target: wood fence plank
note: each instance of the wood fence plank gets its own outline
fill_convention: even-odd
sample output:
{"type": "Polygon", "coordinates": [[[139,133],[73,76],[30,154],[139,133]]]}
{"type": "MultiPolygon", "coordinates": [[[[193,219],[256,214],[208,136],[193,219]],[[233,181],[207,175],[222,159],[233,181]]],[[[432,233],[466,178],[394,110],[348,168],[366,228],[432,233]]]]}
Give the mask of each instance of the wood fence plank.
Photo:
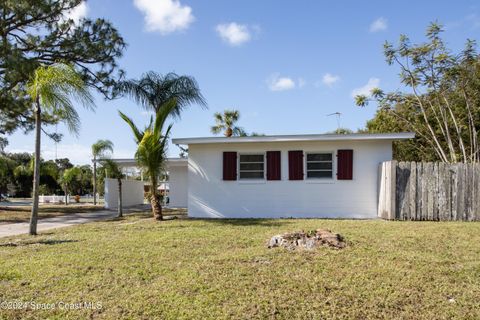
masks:
{"type": "Polygon", "coordinates": [[[433,163],[433,174],[431,178],[432,188],[432,192],[431,196],[433,209],[433,215],[432,219],[437,222],[439,219],[438,201],[439,199],[439,175],[438,162],[434,162],[436,163],[433,163]]]}
{"type": "Polygon", "coordinates": [[[427,163],[426,166],[425,174],[424,178],[426,182],[426,193],[427,197],[426,206],[426,215],[427,219],[425,220],[433,220],[433,209],[434,205],[433,186],[433,163],[427,163]]]}
{"type": "Polygon", "coordinates": [[[416,176],[417,176],[416,162],[411,162],[410,165],[410,178],[409,199],[409,219],[412,220],[416,220],[416,196],[417,184],[417,180],[416,176]]]}
{"type": "Polygon", "coordinates": [[[417,182],[417,186],[416,207],[416,219],[419,220],[423,220],[422,211],[422,204],[423,188],[422,184],[423,170],[423,163],[417,163],[417,176],[416,174],[417,182]]]}
{"type": "Polygon", "coordinates": [[[410,172],[408,163],[404,162],[399,162],[397,166],[396,172],[397,176],[396,193],[396,202],[397,218],[400,220],[407,220],[409,205],[408,207],[409,187],[409,180],[410,172]]]}
{"type": "Polygon", "coordinates": [[[448,194],[449,196],[450,177],[448,169],[445,165],[445,163],[438,163],[438,200],[437,204],[438,220],[444,221],[448,220],[450,213],[449,199],[448,194]]]}
{"type": "Polygon", "coordinates": [[[473,197],[473,177],[472,164],[465,164],[465,220],[468,221],[472,221],[472,217],[473,197]]]}
{"type": "Polygon", "coordinates": [[[458,169],[457,178],[458,176],[457,189],[457,219],[455,220],[464,220],[465,205],[464,201],[465,197],[464,198],[465,190],[465,168],[464,164],[460,163],[457,164],[458,169]]]}
{"type": "Polygon", "coordinates": [[[476,164],[474,165],[475,171],[475,175],[474,173],[475,179],[475,184],[476,186],[474,195],[475,207],[474,205],[475,219],[476,221],[480,221],[480,164],[476,164]]]}
{"type": "Polygon", "coordinates": [[[389,170],[390,174],[389,186],[390,190],[389,205],[390,215],[389,219],[393,220],[397,218],[396,205],[396,173],[397,161],[393,160],[394,161],[390,161],[390,166],[389,170]]]}
{"type": "Polygon", "coordinates": [[[480,164],[473,164],[473,172],[474,186],[472,194],[473,200],[473,220],[476,221],[480,220],[480,164]]]}

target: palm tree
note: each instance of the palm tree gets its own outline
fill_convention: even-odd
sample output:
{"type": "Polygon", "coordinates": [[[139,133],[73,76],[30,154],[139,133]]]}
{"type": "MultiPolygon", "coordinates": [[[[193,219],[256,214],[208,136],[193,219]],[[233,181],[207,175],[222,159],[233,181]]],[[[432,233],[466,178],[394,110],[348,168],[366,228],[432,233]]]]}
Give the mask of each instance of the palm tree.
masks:
{"type": "Polygon", "coordinates": [[[179,76],[174,73],[169,73],[165,75],[158,74],[152,71],[145,74],[138,80],[133,79],[120,82],[117,86],[117,91],[130,97],[144,108],[151,111],[158,112],[162,106],[174,99],[176,103],[171,115],[175,117],[179,117],[182,110],[190,104],[195,103],[202,107],[206,107],[206,101],[202,94],[196,81],[193,77],[187,76],[179,76]]]}
{"type": "Polygon", "coordinates": [[[97,189],[97,175],[96,171],[97,167],[97,161],[99,158],[103,158],[107,155],[107,151],[113,153],[113,143],[109,140],[99,140],[91,146],[93,159],[93,193],[94,199],[93,197],[94,205],[98,204],[97,203],[96,199],[97,189]]]}
{"type": "Polygon", "coordinates": [[[223,114],[218,112],[215,113],[214,116],[216,124],[210,128],[213,134],[220,134],[223,130],[226,137],[237,136],[245,136],[246,134],[243,128],[239,127],[235,125],[238,121],[240,117],[240,114],[238,110],[224,110],[223,114]]]}
{"type": "Polygon", "coordinates": [[[149,125],[141,132],[138,128],[128,116],[119,111],[121,117],[130,127],[134,135],[134,139],[137,145],[137,149],[135,156],[137,162],[149,177],[150,183],[150,199],[153,215],[156,220],[163,220],[161,203],[157,188],[158,184],[158,176],[162,173],[167,156],[166,154],[169,136],[172,126],[170,123],[164,132],[165,123],[167,119],[174,111],[177,106],[177,100],[173,99],[159,107],[158,111],[156,114],[155,119],[151,118],[149,125]]]}
{"type": "Polygon", "coordinates": [[[79,116],[73,105],[72,100],[79,102],[85,107],[94,109],[93,99],[86,84],[72,66],[64,64],[55,64],[48,66],[41,66],[36,69],[33,76],[27,85],[28,93],[32,100],[35,117],[35,158],[33,180],[33,202],[31,214],[29,234],[36,235],[37,231],[38,210],[39,200],[40,156],[41,149],[42,115],[49,115],[57,117],[61,121],[65,123],[70,132],[74,133],[78,133],[80,122],[79,116]]]}
{"type": "Polygon", "coordinates": [[[73,168],[66,169],[60,179],[60,184],[63,185],[65,194],[65,205],[68,205],[68,194],[72,183],[79,180],[82,173],[81,169],[78,167],[71,167],[73,168]]]}
{"type": "Polygon", "coordinates": [[[119,167],[117,163],[110,159],[103,159],[102,161],[102,165],[106,170],[108,177],[113,179],[117,179],[118,185],[118,198],[117,213],[117,217],[122,217],[123,215],[123,210],[122,187],[122,180],[124,177],[124,175],[119,167]]]}

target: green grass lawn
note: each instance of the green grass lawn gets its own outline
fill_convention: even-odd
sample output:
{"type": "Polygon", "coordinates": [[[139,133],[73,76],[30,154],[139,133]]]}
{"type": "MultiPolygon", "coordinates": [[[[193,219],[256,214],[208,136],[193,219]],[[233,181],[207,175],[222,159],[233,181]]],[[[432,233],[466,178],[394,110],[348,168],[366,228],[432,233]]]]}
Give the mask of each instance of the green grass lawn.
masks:
{"type": "Polygon", "coordinates": [[[480,223],[434,222],[391,222],[376,220],[231,220],[215,221],[178,219],[159,223],[136,214],[123,220],[102,222],[62,229],[33,238],[28,236],[0,239],[0,301],[15,301],[43,303],[65,302],[70,303],[86,302],[101,303],[102,309],[60,310],[0,310],[0,318],[24,318],[175,319],[464,319],[480,319],[480,223]],[[266,242],[272,235],[289,231],[321,228],[328,228],[345,236],[349,247],[342,250],[322,248],[315,252],[289,252],[281,248],[267,249],[266,242]]]}

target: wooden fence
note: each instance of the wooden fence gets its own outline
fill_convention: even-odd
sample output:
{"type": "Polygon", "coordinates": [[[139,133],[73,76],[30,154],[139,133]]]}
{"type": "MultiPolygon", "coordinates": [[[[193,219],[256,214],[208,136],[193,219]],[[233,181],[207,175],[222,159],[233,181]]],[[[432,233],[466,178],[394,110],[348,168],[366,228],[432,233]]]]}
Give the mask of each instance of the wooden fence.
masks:
{"type": "Polygon", "coordinates": [[[380,164],[379,183],[379,195],[378,216],[385,219],[396,220],[473,221],[480,220],[480,164],[463,164],[403,162],[389,161],[380,164]]]}

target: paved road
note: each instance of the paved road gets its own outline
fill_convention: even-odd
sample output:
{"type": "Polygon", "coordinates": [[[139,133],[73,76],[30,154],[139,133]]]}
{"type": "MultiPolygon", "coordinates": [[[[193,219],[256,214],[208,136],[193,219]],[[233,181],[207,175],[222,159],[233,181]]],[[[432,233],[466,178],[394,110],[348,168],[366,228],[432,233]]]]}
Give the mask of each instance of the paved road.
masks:
{"type": "MultiPolygon", "coordinates": [[[[116,216],[116,211],[110,211],[106,210],[104,211],[97,211],[89,213],[79,213],[51,218],[42,219],[38,221],[37,230],[39,232],[52,229],[59,228],[96,221],[108,219],[112,218],[116,216]]],[[[29,223],[22,223],[0,224],[0,238],[3,237],[19,235],[28,233],[29,229],[29,223]]]]}

